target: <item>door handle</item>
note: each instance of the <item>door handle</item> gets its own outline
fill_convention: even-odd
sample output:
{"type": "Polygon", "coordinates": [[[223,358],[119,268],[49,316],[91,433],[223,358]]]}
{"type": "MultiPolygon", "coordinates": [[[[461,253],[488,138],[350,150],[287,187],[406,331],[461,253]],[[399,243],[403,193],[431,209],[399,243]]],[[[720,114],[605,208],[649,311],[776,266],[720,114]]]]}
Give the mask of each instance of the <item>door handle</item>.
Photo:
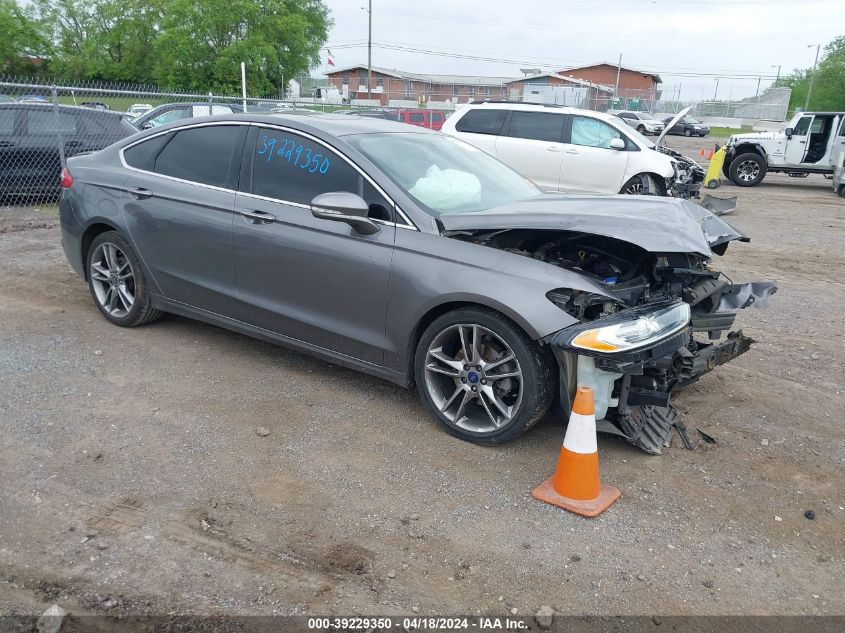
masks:
{"type": "Polygon", "coordinates": [[[274,222],[277,218],[273,215],[262,211],[250,210],[241,210],[239,212],[242,217],[249,219],[261,224],[274,222]]]}
{"type": "Polygon", "coordinates": [[[139,187],[128,189],[128,192],[133,198],[138,199],[145,199],[149,198],[153,196],[153,192],[151,190],[139,187]]]}
{"type": "Polygon", "coordinates": [[[547,146],[547,151],[554,152],[559,152],[560,150],[561,149],[557,146],[547,146]]]}
{"type": "Polygon", "coordinates": [[[578,154],[579,152],[578,150],[574,149],[567,149],[566,148],[565,153],[570,154],[578,154]]]}

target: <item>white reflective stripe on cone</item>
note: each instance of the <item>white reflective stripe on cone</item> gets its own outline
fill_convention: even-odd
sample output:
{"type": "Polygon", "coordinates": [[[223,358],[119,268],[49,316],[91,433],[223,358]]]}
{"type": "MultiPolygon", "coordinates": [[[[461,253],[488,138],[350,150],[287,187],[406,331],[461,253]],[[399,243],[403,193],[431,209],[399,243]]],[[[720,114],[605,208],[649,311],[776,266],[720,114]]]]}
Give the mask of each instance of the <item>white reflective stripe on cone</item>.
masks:
{"type": "Polygon", "coordinates": [[[597,453],[597,447],[595,421],[594,416],[590,415],[585,415],[573,412],[570,417],[565,436],[563,447],[572,452],[583,454],[597,453]]]}

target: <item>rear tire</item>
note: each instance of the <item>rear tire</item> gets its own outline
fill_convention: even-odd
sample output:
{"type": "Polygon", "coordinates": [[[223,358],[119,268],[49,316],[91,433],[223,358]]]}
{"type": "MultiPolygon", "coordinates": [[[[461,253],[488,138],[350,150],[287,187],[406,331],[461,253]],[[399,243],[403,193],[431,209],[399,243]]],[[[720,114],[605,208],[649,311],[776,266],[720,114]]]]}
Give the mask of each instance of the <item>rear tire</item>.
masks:
{"type": "Polygon", "coordinates": [[[684,132],[684,136],[689,137],[693,136],[692,135],[692,131],[688,129],[685,129],[684,132]]]}
{"type": "Polygon", "coordinates": [[[639,125],[636,129],[639,133],[644,135],[646,130],[645,131],[645,127],[643,125],[639,125]]]}
{"type": "Polygon", "coordinates": [[[482,307],[465,307],[447,313],[434,320],[422,334],[415,353],[414,370],[416,386],[424,405],[448,433],[466,441],[478,444],[497,444],[515,439],[539,421],[549,408],[556,390],[554,360],[548,350],[541,347],[513,322],[498,313],[482,307]]]}
{"type": "Polygon", "coordinates": [[[135,327],[158,319],[162,312],[153,308],[147,282],[139,258],[130,243],[116,231],[107,231],[97,236],[91,244],[86,257],[86,271],[90,291],[95,304],[106,319],[113,324],[123,327],[135,327]]]}
{"type": "Polygon", "coordinates": [[[731,161],[729,169],[729,177],[732,182],[738,186],[743,187],[750,187],[755,186],[764,180],[767,168],[766,160],[759,154],[755,152],[749,152],[736,157],[731,161]]]}

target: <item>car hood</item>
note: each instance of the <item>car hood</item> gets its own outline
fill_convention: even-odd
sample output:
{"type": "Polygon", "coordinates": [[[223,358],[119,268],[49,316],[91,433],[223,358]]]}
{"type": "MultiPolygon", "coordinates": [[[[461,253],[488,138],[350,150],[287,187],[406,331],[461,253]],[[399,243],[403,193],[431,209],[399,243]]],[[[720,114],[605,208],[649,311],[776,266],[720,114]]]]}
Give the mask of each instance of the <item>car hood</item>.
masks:
{"type": "Polygon", "coordinates": [[[487,230],[528,229],[561,230],[601,235],[632,243],[652,253],[697,253],[709,257],[716,251],[722,253],[727,242],[734,240],[749,241],[745,235],[704,208],[687,200],[654,196],[572,196],[549,194],[477,212],[439,215],[444,235],[460,232],[487,230]]]}
{"type": "Polygon", "coordinates": [[[783,132],[758,132],[756,133],[748,133],[731,135],[728,141],[728,144],[746,141],[752,141],[773,140],[783,132]]]}
{"type": "Polygon", "coordinates": [[[675,116],[669,123],[665,125],[664,129],[655,142],[655,146],[660,146],[663,140],[668,133],[671,128],[675,126],[678,122],[692,110],[693,106],[689,106],[685,108],[678,112],[675,116]]]}

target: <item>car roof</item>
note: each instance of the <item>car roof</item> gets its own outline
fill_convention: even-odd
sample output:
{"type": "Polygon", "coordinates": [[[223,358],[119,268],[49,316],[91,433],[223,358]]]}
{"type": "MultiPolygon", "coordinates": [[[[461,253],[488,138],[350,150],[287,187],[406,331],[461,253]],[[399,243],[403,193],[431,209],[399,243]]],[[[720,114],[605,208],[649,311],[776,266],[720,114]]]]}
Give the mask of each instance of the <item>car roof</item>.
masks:
{"type": "Polygon", "coordinates": [[[335,136],[375,133],[437,133],[425,128],[385,119],[351,116],[339,114],[318,114],[304,117],[300,115],[283,113],[255,113],[223,115],[202,118],[206,120],[234,120],[241,121],[245,120],[258,123],[293,123],[298,127],[306,126],[320,130],[335,136]]]}
{"type": "Polygon", "coordinates": [[[481,102],[470,102],[458,110],[456,114],[462,115],[469,110],[482,108],[501,109],[516,111],[541,112],[578,115],[589,116],[607,122],[615,122],[619,119],[617,116],[597,111],[576,108],[554,104],[538,104],[518,102],[496,101],[485,101],[481,102]]]}

